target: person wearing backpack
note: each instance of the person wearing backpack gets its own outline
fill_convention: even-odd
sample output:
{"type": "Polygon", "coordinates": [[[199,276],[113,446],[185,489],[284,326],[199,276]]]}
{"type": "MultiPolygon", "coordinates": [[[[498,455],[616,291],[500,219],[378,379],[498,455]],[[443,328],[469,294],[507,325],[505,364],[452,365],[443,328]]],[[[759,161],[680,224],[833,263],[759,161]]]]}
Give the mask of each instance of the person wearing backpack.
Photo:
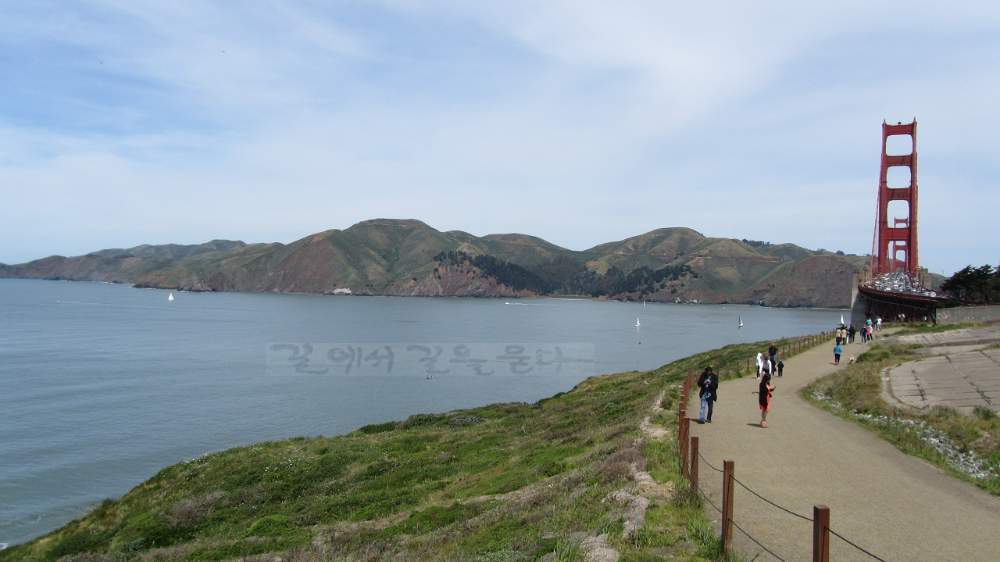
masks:
{"type": "Polygon", "coordinates": [[[712,418],[714,402],[717,398],[717,391],[719,383],[718,375],[715,374],[712,366],[708,366],[700,376],[697,383],[700,389],[699,394],[701,401],[701,405],[699,423],[703,424],[712,422],[712,418]],[[707,419],[706,416],[706,408],[707,410],[707,419]]]}

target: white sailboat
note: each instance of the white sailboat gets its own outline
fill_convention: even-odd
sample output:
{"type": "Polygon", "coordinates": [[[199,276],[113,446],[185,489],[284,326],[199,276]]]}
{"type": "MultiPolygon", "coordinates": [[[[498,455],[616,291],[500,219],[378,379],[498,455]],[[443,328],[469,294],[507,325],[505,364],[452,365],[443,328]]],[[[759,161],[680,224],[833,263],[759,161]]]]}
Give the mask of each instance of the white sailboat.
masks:
{"type": "Polygon", "coordinates": [[[742,321],[741,315],[740,314],[738,324],[738,328],[742,328],[744,325],[742,321]]]}
{"type": "Polygon", "coordinates": [[[641,338],[640,333],[641,325],[638,317],[637,318],[636,325],[637,331],[637,335],[638,343],[641,347],[641,338]]]}
{"type": "Polygon", "coordinates": [[[843,314],[841,314],[840,320],[840,324],[842,325],[846,325],[845,322],[843,314]]]}
{"type": "Polygon", "coordinates": [[[168,301],[172,301],[174,300],[174,296],[173,296],[172,292],[171,292],[168,297],[168,301]]]}

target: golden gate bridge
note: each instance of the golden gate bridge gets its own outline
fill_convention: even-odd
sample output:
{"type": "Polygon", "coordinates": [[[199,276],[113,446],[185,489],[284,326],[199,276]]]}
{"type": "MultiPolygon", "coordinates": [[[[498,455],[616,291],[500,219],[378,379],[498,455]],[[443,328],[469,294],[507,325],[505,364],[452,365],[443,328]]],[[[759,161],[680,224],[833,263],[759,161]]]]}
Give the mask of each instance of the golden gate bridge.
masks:
{"type": "Polygon", "coordinates": [[[877,210],[870,263],[859,275],[852,301],[851,324],[860,325],[868,319],[879,317],[890,321],[926,320],[935,321],[936,310],[941,298],[931,287],[931,280],[927,269],[919,267],[917,226],[918,195],[916,138],[917,124],[915,119],[910,124],[882,122],[882,150],[877,210]],[[890,154],[890,140],[894,137],[904,142],[892,141],[893,152],[902,152],[890,154]]]}

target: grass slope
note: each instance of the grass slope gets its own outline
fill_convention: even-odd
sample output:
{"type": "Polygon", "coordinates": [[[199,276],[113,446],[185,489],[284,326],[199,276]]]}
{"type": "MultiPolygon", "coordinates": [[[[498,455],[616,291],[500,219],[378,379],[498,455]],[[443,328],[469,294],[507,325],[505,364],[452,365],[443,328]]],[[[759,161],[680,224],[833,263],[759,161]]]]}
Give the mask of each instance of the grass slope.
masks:
{"type": "Polygon", "coordinates": [[[716,559],[722,554],[697,497],[671,491],[680,480],[675,439],[653,439],[639,429],[645,417],[664,435],[674,434],[681,379],[688,370],[743,361],[764,343],[732,346],[684,359],[654,371],[593,377],[567,392],[533,404],[507,403],[368,426],[343,436],[306,438],[256,444],[207,455],[170,466],[117,500],[104,500],[85,516],[41,538],[0,552],[0,561],[54,561],[93,562],[173,560],[473,560],[478,561],[583,560],[583,539],[600,535],[628,561],[655,560],[668,555],[677,560],[716,559]],[[636,528],[626,530],[628,506],[612,499],[616,492],[638,493],[637,471],[648,471],[660,485],[650,496],[654,502],[636,528]]]}

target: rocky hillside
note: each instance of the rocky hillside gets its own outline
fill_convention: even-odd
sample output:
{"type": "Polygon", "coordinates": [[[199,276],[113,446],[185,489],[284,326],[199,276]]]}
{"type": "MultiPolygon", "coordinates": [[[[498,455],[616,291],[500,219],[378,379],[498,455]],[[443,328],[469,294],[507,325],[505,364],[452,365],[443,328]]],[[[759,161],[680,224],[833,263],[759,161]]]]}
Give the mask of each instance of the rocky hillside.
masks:
{"type": "Polygon", "coordinates": [[[573,296],[633,300],[720,303],[748,303],[792,307],[847,307],[849,303],[852,276],[866,258],[815,252],[789,244],[782,245],[706,237],[689,228],[664,228],[620,241],[602,244],[584,251],[572,251],[531,236],[519,234],[497,234],[479,237],[460,231],[441,232],[417,220],[378,219],[359,223],[347,229],[316,233],[289,244],[250,244],[219,240],[192,246],[166,245],[104,250],[77,257],[54,256],[19,265],[0,265],[0,277],[121,282],[146,287],[198,291],[280,292],[370,295],[492,297],[573,296]]]}

